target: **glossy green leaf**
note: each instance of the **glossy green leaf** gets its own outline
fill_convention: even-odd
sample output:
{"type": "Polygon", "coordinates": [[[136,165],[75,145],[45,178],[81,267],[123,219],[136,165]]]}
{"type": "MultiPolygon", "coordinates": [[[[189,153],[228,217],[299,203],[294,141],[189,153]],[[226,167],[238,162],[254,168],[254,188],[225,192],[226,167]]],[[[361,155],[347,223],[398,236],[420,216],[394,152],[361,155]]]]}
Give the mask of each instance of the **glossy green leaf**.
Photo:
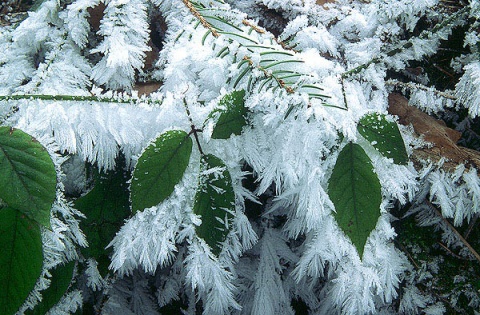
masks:
{"type": "Polygon", "coordinates": [[[30,292],[34,287],[38,278],[41,274],[43,259],[42,242],[39,224],[35,222],[19,211],[10,207],[7,207],[0,210],[0,246],[1,250],[0,259],[0,314],[13,315],[24,302],[30,292]]]}
{"type": "Polygon", "coordinates": [[[0,199],[11,208],[16,209],[20,211],[39,223],[50,228],[50,211],[56,196],[56,172],[54,164],[45,148],[33,138],[31,136],[20,130],[7,127],[0,127],[0,199]]]}
{"type": "Polygon", "coordinates": [[[234,91],[231,93],[224,96],[220,101],[217,108],[210,114],[208,119],[214,119],[216,122],[212,135],[212,139],[228,139],[233,134],[237,135],[241,134],[243,126],[247,125],[246,119],[246,115],[248,111],[245,105],[244,96],[245,98],[245,93],[244,89],[239,91],[234,91]]]}
{"type": "Polygon", "coordinates": [[[371,113],[362,117],[359,122],[357,128],[360,134],[367,140],[384,156],[392,159],[397,164],[406,165],[408,162],[408,157],[403,140],[399,130],[398,125],[394,122],[387,120],[385,115],[376,113],[371,113]]]}
{"type": "Polygon", "coordinates": [[[70,285],[72,281],[74,272],[75,262],[73,261],[63,265],[57,266],[56,268],[50,271],[51,277],[51,281],[50,285],[46,290],[42,291],[42,300],[39,304],[35,306],[33,310],[29,310],[24,314],[31,315],[43,315],[47,313],[53,306],[57,304],[66,292],[70,285]]]}
{"type": "Polygon", "coordinates": [[[350,142],[343,148],[338,157],[331,176],[328,183],[328,191],[330,198],[334,204],[336,211],[334,215],[338,224],[356,247],[361,258],[362,257],[365,244],[369,235],[376,225],[380,215],[381,193],[381,188],[379,180],[373,169],[371,161],[361,146],[350,142]]]}
{"type": "Polygon", "coordinates": [[[204,155],[201,161],[201,172],[199,178],[199,186],[195,196],[194,206],[193,209],[194,213],[200,215],[202,220],[202,224],[196,228],[196,232],[199,237],[203,238],[212,249],[213,253],[218,255],[221,250],[221,244],[225,239],[229,231],[229,228],[235,207],[235,195],[233,190],[231,177],[223,161],[214,155],[204,155]]]}
{"type": "Polygon", "coordinates": [[[75,207],[86,215],[86,219],[82,220],[80,226],[86,236],[89,246],[82,249],[83,255],[88,258],[95,258],[98,263],[98,268],[103,277],[107,274],[110,261],[110,257],[111,249],[106,249],[106,247],[112,240],[130,214],[129,190],[126,182],[130,177],[130,173],[126,170],[125,159],[121,156],[117,161],[115,170],[102,173],[95,172],[94,188],[84,196],[75,201],[75,207]]]}
{"type": "Polygon", "coordinates": [[[189,163],[193,143],[191,138],[185,131],[179,130],[172,130],[166,132],[161,135],[151,144],[150,144],[139,158],[136,168],[135,168],[131,185],[131,198],[133,211],[139,211],[157,205],[169,196],[173,191],[175,186],[181,179],[189,163]]]}

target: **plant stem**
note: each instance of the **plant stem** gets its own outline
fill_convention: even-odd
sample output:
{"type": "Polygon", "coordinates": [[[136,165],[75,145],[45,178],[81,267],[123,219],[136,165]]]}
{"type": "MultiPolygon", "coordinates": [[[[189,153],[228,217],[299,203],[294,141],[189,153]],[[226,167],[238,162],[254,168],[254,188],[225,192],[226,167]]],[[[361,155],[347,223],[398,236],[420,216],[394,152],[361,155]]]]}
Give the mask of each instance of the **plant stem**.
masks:
{"type": "Polygon", "coordinates": [[[190,111],[187,103],[185,99],[184,97],[183,102],[191,127],[191,130],[189,134],[193,134],[197,144],[197,146],[202,157],[203,156],[205,155],[203,151],[199,140],[198,133],[202,129],[197,129],[194,124],[192,119],[190,111]]]}
{"type": "MultiPolygon", "coordinates": [[[[0,95],[0,101],[25,100],[40,100],[63,101],[89,101],[93,102],[114,103],[126,103],[124,104],[132,103],[138,101],[138,100],[130,98],[123,99],[119,98],[108,97],[96,96],[84,96],[62,95],[56,95],[34,94],[30,95],[26,94],[24,95],[0,95]]],[[[156,101],[148,101],[146,102],[159,103],[159,104],[162,102],[156,101]]]]}
{"type": "Polygon", "coordinates": [[[199,129],[195,129],[195,126],[193,125],[191,125],[191,129],[192,128],[190,133],[193,133],[195,139],[197,144],[197,146],[202,157],[203,156],[205,155],[202,149],[200,142],[199,143],[198,131],[202,131],[199,129]]]}
{"type": "Polygon", "coordinates": [[[346,93],[344,81],[343,75],[340,79],[341,81],[342,93],[345,106],[345,109],[349,110],[348,109],[348,105],[346,93]]]}
{"type": "Polygon", "coordinates": [[[444,250],[454,257],[461,260],[465,260],[465,258],[458,255],[448,248],[447,246],[440,242],[437,242],[437,244],[441,246],[444,250]]]}

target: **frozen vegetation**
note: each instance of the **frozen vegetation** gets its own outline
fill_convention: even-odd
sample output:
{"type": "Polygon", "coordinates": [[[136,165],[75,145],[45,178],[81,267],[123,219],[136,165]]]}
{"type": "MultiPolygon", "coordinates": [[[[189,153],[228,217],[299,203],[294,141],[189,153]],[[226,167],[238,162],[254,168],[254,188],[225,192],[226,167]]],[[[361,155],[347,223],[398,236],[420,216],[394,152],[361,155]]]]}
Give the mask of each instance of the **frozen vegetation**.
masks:
{"type": "MultiPolygon", "coordinates": [[[[480,76],[480,2],[476,0],[454,2],[434,0],[340,0],[322,3],[311,0],[195,0],[44,0],[23,18],[8,13],[0,27],[0,128],[14,128],[0,134],[0,170],[8,168],[1,158],[9,155],[8,136],[20,130],[34,137],[46,149],[55,169],[56,186],[48,223],[41,226],[42,268],[29,292],[17,306],[12,306],[10,288],[0,295],[0,313],[18,309],[22,313],[76,314],[81,309],[99,314],[347,314],[435,314],[480,312],[479,222],[480,202],[479,156],[480,76]],[[390,110],[394,99],[401,100],[399,93],[408,97],[412,106],[447,122],[464,135],[460,143],[470,147],[447,150],[431,134],[419,132],[415,123],[390,110]],[[411,73],[445,50],[452,32],[461,38],[457,55],[447,62],[456,81],[450,86],[438,84],[429,72],[411,73]],[[63,291],[53,293],[49,285],[59,288],[56,270],[67,283],[63,291]],[[152,93],[142,94],[140,86],[154,86],[152,93]]],[[[15,208],[7,187],[10,180],[0,173],[0,216],[15,208]]],[[[13,264],[0,260],[0,279],[14,283],[7,275],[13,264]]],[[[20,209],[37,224],[35,215],[20,209]]],[[[0,238],[1,247],[12,242],[0,238]]],[[[4,6],[13,6],[17,1],[8,0],[4,6]]],[[[0,226],[4,236],[10,230],[0,226]]]]}

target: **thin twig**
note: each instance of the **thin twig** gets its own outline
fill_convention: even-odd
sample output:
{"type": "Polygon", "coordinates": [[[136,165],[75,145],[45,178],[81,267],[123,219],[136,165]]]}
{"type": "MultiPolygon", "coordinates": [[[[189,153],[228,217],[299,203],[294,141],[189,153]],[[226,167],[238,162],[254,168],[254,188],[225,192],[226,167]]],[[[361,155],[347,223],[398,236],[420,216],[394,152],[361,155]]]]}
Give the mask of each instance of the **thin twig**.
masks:
{"type": "Polygon", "coordinates": [[[441,213],[431,202],[427,200],[427,204],[430,208],[434,210],[435,212],[442,220],[454,233],[459,239],[468,249],[471,253],[477,260],[479,263],[480,261],[480,256],[476,251],[466,240],[453,226],[441,213]]]}
{"type": "Polygon", "coordinates": [[[453,256],[458,259],[464,260],[465,258],[462,257],[457,254],[456,254],[447,247],[447,246],[440,242],[437,242],[437,244],[438,244],[446,251],[453,256]]]}
{"type": "Polygon", "coordinates": [[[415,267],[416,269],[420,269],[420,267],[409,252],[404,245],[397,241],[397,240],[393,241],[396,243],[407,256],[408,258],[412,263],[415,267]]]}
{"type": "Polygon", "coordinates": [[[464,238],[467,239],[472,231],[477,222],[478,218],[479,218],[479,214],[476,214],[473,218],[468,227],[465,233],[464,234],[464,238]]]}
{"type": "Polygon", "coordinates": [[[196,129],[194,125],[191,125],[191,129],[190,134],[193,134],[197,144],[197,146],[199,150],[201,156],[203,156],[205,155],[202,149],[199,139],[198,135],[198,131],[201,131],[201,129],[196,129]]]}
{"type": "Polygon", "coordinates": [[[346,93],[344,79],[345,78],[341,77],[340,80],[342,91],[343,99],[345,106],[346,109],[348,109],[348,105],[346,93]]]}
{"type": "Polygon", "coordinates": [[[199,140],[198,133],[198,132],[202,130],[196,128],[192,118],[191,115],[188,105],[185,98],[184,97],[183,102],[191,127],[191,130],[189,134],[193,134],[197,144],[197,146],[202,157],[203,156],[205,155],[203,151],[199,140]]]}
{"type": "Polygon", "coordinates": [[[62,101],[84,101],[108,103],[129,103],[141,101],[156,103],[155,101],[127,98],[122,99],[121,97],[115,98],[116,97],[94,96],[84,96],[62,95],[57,95],[35,94],[26,94],[22,95],[0,95],[0,101],[26,100],[39,100],[62,101]]]}
{"type": "Polygon", "coordinates": [[[410,90],[414,90],[416,89],[434,93],[435,94],[447,99],[454,100],[454,102],[457,98],[453,95],[445,92],[443,92],[431,87],[428,87],[424,85],[416,83],[408,83],[402,82],[395,80],[388,80],[384,83],[387,85],[394,86],[410,90]]]}

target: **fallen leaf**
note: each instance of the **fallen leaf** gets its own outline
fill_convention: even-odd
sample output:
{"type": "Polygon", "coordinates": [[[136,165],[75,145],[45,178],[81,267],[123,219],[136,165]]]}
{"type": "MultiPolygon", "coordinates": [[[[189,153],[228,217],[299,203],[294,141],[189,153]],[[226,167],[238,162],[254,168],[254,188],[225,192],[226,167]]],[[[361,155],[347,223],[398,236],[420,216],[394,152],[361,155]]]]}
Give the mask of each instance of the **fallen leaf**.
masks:
{"type": "Polygon", "coordinates": [[[145,95],[146,96],[147,96],[156,91],[160,88],[162,84],[159,82],[153,82],[139,83],[141,82],[134,84],[133,90],[134,90],[138,91],[138,95],[141,96],[145,95]]]}
{"type": "Polygon", "coordinates": [[[319,5],[323,6],[328,3],[332,3],[336,1],[334,0],[316,0],[316,4],[319,5]]]}
{"type": "Polygon", "coordinates": [[[449,171],[453,171],[460,163],[480,169],[480,152],[478,151],[459,146],[455,143],[461,138],[461,133],[446,126],[444,122],[436,119],[423,112],[419,109],[408,104],[408,99],[402,95],[397,93],[391,93],[389,96],[389,113],[399,117],[399,123],[406,125],[412,125],[417,135],[433,145],[430,147],[426,147],[414,150],[411,158],[417,166],[421,167],[422,161],[429,160],[433,162],[438,162],[442,157],[447,159],[446,163],[441,167],[449,171]]]}

